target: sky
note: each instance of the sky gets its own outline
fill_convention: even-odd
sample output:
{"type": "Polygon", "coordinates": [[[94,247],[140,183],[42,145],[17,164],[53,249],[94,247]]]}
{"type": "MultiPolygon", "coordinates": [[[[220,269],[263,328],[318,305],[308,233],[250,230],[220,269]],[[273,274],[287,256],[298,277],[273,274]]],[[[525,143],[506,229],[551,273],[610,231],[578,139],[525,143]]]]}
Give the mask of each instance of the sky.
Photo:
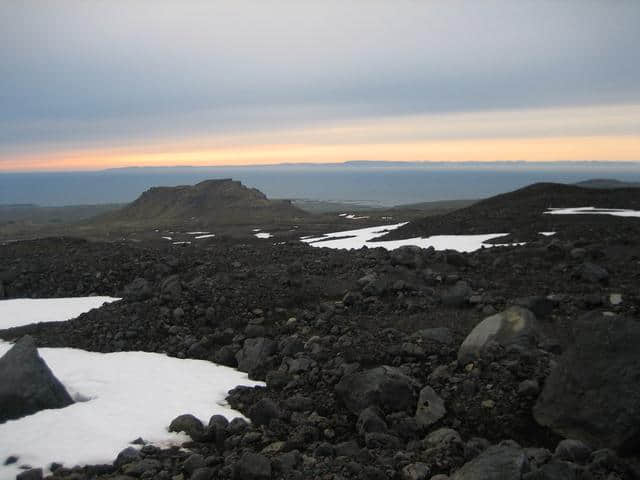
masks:
{"type": "Polygon", "coordinates": [[[419,161],[571,160],[640,161],[640,3],[636,0],[583,0],[457,1],[399,0],[309,1],[305,0],[163,1],[60,0],[53,2],[27,0],[0,3],[0,171],[100,169],[110,167],[160,165],[236,165],[290,162],[338,162],[356,160],[419,161]]]}

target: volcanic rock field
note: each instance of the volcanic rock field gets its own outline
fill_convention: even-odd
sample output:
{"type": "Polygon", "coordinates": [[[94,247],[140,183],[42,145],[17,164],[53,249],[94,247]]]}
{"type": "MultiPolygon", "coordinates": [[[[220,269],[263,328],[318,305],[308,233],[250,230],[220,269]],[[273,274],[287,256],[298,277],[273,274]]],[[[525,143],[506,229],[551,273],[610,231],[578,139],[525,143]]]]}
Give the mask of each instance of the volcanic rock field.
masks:
{"type": "Polygon", "coordinates": [[[260,384],[233,388],[226,399],[239,418],[193,416],[187,402],[178,418],[166,418],[166,429],[190,435],[183,445],[157,445],[135,436],[110,463],[91,465],[21,465],[20,458],[0,458],[0,463],[24,466],[19,478],[90,479],[242,480],[293,479],[499,480],[640,479],[640,217],[606,214],[549,215],[550,208],[639,209],[640,189],[599,190],[540,183],[445,215],[412,222],[388,234],[393,240],[432,235],[507,233],[506,246],[484,247],[470,253],[414,247],[345,249],[315,248],[301,241],[253,238],[175,245],[156,242],[93,241],[66,236],[0,244],[0,299],[103,296],[121,298],[67,321],[38,323],[0,330],[0,339],[14,343],[28,334],[39,348],[71,347],[93,352],[151,351],[180,359],[198,359],[238,369],[260,384]]]}

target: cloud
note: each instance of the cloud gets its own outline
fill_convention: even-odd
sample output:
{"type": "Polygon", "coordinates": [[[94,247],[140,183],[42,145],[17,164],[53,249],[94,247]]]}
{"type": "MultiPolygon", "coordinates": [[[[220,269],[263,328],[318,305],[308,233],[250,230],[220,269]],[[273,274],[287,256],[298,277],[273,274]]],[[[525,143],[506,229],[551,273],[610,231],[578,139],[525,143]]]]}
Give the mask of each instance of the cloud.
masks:
{"type": "MultiPolygon", "coordinates": [[[[111,147],[141,142],[156,143],[183,141],[197,137],[211,139],[340,124],[364,125],[369,121],[465,112],[520,111],[601,105],[640,104],[640,63],[635,61],[640,30],[640,3],[631,0],[612,2],[580,1],[552,2],[470,1],[422,2],[410,0],[357,2],[264,0],[230,2],[147,0],[132,2],[94,2],[63,0],[55,3],[25,1],[2,4],[3,27],[0,33],[0,56],[3,60],[3,74],[0,78],[0,156],[96,146],[111,147]]],[[[612,133],[593,122],[586,130],[578,118],[574,127],[558,123],[550,135],[612,133]]],[[[457,135],[465,137],[465,124],[457,135]]],[[[383,136],[368,141],[386,141],[383,136]]],[[[441,138],[451,138],[449,130],[441,138]]]]}

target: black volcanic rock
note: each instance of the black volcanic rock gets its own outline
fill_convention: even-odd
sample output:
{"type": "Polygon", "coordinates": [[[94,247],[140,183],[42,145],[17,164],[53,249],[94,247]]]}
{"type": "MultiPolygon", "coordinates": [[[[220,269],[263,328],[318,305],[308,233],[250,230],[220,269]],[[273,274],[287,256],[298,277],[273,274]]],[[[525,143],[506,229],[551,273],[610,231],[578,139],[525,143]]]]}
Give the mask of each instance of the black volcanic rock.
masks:
{"type": "Polygon", "coordinates": [[[149,226],[191,225],[195,226],[236,225],[270,222],[289,221],[307,216],[305,212],[295,207],[287,200],[270,200],[259,190],[246,187],[239,182],[228,179],[205,180],[193,186],[154,187],[144,192],[138,199],[121,209],[101,216],[95,220],[96,224],[110,226],[124,225],[149,226]]]}
{"type": "Polygon", "coordinates": [[[357,414],[364,409],[371,406],[377,406],[387,410],[401,410],[415,407],[418,387],[415,381],[394,367],[382,366],[366,371],[345,375],[335,387],[336,394],[344,403],[348,409],[357,414]]]}
{"type": "Polygon", "coordinates": [[[530,242],[540,238],[539,232],[557,232],[561,235],[568,231],[577,232],[594,237],[594,229],[601,230],[604,235],[610,236],[612,231],[626,229],[628,225],[640,223],[639,218],[595,214],[587,215],[558,215],[544,214],[551,208],[589,207],[640,210],[640,189],[634,188],[600,189],[553,183],[537,183],[515,191],[494,196],[478,202],[470,206],[443,215],[426,217],[418,220],[412,221],[377,240],[393,240],[434,235],[509,233],[509,237],[496,238],[495,243],[520,242],[530,242]]]}
{"type": "Polygon", "coordinates": [[[640,448],[640,375],[640,324],[635,320],[614,316],[607,316],[595,312],[584,317],[576,324],[574,343],[559,360],[557,365],[548,378],[533,410],[535,419],[542,425],[547,426],[567,438],[578,439],[595,448],[607,447],[629,452],[638,452],[640,448]]]}
{"type": "Polygon", "coordinates": [[[74,402],[64,387],[53,374],[44,361],[38,354],[33,338],[25,336],[16,343],[0,360],[0,422],[18,418],[38,412],[45,409],[62,408],[74,402]]]}

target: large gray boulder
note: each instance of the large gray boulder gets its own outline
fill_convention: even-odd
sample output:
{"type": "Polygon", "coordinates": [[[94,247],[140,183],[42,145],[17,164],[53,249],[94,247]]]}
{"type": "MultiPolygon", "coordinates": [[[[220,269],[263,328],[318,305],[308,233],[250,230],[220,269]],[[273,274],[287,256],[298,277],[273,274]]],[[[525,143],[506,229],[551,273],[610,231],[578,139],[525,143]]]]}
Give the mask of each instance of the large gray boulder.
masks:
{"type": "Polygon", "coordinates": [[[238,363],[238,370],[249,373],[260,366],[267,361],[268,358],[276,352],[276,344],[273,340],[263,337],[246,339],[243,346],[243,347],[236,355],[236,359],[238,363]]]}
{"type": "Polygon", "coordinates": [[[415,380],[409,377],[396,368],[388,366],[382,366],[376,368],[343,376],[335,388],[336,393],[348,409],[357,415],[366,408],[372,406],[379,407],[386,411],[400,411],[415,408],[418,385],[415,380]]]}
{"type": "Polygon", "coordinates": [[[482,356],[483,352],[491,345],[496,343],[505,347],[516,345],[527,348],[536,347],[538,338],[538,333],[535,315],[530,311],[521,307],[512,307],[504,311],[488,317],[481,321],[464,340],[458,351],[458,361],[463,364],[473,361],[482,356]]]}
{"type": "Polygon", "coordinates": [[[576,324],[573,344],[568,347],[547,379],[533,410],[534,417],[539,424],[550,428],[566,438],[579,439],[594,448],[611,448],[624,452],[637,452],[640,447],[640,361],[640,323],[635,320],[593,312],[581,318],[576,324]]]}
{"type": "Polygon", "coordinates": [[[53,374],[44,361],[39,355],[33,338],[29,336],[23,336],[0,360],[0,423],[32,414],[45,409],[62,408],[74,403],[65,388],[53,374]]]}
{"type": "Polygon", "coordinates": [[[525,453],[522,449],[512,446],[504,445],[495,445],[488,448],[477,457],[464,465],[449,478],[452,480],[521,480],[522,475],[528,471],[528,461],[525,453]]]}

